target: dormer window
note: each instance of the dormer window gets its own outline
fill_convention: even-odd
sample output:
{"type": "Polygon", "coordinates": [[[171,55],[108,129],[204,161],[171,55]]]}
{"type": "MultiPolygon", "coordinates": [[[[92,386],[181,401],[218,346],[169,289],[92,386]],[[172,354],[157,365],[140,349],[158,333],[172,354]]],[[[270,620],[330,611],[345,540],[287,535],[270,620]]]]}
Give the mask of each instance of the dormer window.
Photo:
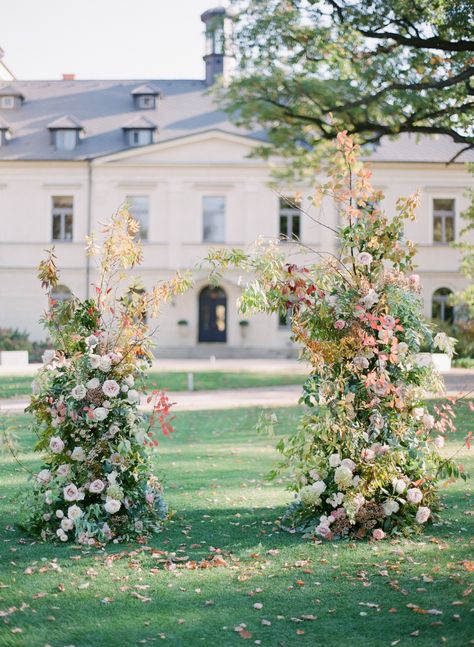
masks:
{"type": "Polygon", "coordinates": [[[123,128],[126,139],[128,145],[135,147],[149,145],[155,143],[157,140],[157,125],[153,122],[145,117],[141,117],[125,125],[123,128]]]}
{"type": "Polygon", "coordinates": [[[20,107],[24,100],[24,96],[12,86],[8,86],[0,90],[0,109],[14,109],[20,107]]]}
{"type": "Polygon", "coordinates": [[[14,97],[12,96],[4,96],[0,98],[0,105],[2,108],[9,109],[14,108],[14,97]]]}
{"type": "Polygon", "coordinates": [[[157,98],[159,98],[160,94],[159,90],[153,86],[149,84],[144,84],[134,89],[131,93],[134,101],[135,107],[142,110],[155,110],[157,102],[157,98]]]}
{"type": "Polygon", "coordinates": [[[82,125],[75,117],[69,116],[65,116],[53,122],[48,125],[51,135],[51,142],[58,151],[71,151],[75,149],[84,134],[84,129],[82,125]]]}

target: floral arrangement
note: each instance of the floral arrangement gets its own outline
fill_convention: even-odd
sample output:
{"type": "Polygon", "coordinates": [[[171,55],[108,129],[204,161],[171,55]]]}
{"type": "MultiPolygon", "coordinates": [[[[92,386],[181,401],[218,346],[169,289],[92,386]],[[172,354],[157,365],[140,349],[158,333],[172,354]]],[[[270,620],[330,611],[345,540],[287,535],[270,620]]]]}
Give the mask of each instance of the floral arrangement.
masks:
{"type": "MultiPolygon", "coordinates": [[[[446,433],[454,429],[451,404],[436,406],[432,415],[423,403],[426,390],[439,391],[443,387],[435,369],[418,354],[423,342],[452,354],[454,340],[441,333],[434,335],[422,316],[419,277],[413,273],[414,244],[403,239],[404,221],[413,219],[418,196],[398,200],[397,213],[389,220],[380,209],[382,194],[372,190],[369,170],[358,160],[358,148],[345,133],[339,134],[336,154],[329,165],[327,182],[319,187],[313,200],[316,206],[326,196],[333,198],[339,210],[341,226],[333,231],[339,243],[340,254],[318,254],[318,262],[299,265],[287,263],[278,243],[258,242],[256,251],[250,255],[240,250],[213,250],[208,257],[212,275],[219,276],[226,268],[237,267],[254,275],[245,287],[240,303],[241,311],[290,314],[293,340],[303,347],[302,356],[311,362],[312,370],[304,386],[301,401],[307,408],[296,431],[277,446],[284,458],[270,477],[289,470],[291,487],[297,495],[283,519],[283,526],[305,531],[308,536],[330,539],[348,536],[381,539],[388,533],[420,532],[438,510],[438,479],[458,476],[461,470],[452,460],[444,460],[437,451],[443,446],[446,433]]],[[[307,256],[314,251],[301,244],[301,252],[307,256]]]]}
{"type": "Polygon", "coordinates": [[[161,483],[150,472],[148,448],[158,444],[152,433],[156,422],[167,435],[172,429],[169,418],[171,404],[163,392],[153,392],[153,410],[150,416],[143,416],[138,408],[144,388],[144,373],[152,357],[147,315],[156,317],[160,304],[189,287],[189,278],[179,276],[146,292],[135,283],[123,290],[122,285],[128,272],[141,262],[142,252],[137,236],[138,224],[126,210],[119,210],[105,228],[102,248],[98,247],[93,238],[88,241],[88,254],[95,256],[101,253],[95,297],[82,301],[74,297],[61,303],[55,302],[50,295],[60,279],[53,249],[39,267],[39,276],[49,295],[49,308],[43,320],[54,344],[54,349],[44,352],[44,365],[35,378],[29,411],[34,417],[33,427],[38,439],[35,449],[44,453],[44,466],[33,478],[33,490],[24,498],[25,527],[45,540],[56,538],[64,542],[70,540],[85,544],[143,537],[159,529],[167,514],[161,483]]]}

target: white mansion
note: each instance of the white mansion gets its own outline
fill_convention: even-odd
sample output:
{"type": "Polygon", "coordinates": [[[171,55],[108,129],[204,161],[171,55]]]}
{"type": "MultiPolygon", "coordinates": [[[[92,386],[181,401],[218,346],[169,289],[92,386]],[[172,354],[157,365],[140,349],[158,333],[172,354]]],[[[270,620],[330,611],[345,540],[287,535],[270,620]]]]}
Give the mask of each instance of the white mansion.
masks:
{"type": "MultiPolygon", "coordinates": [[[[270,172],[266,162],[248,156],[266,134],[239,130],[217,109],[207,91],[216,75],[231,73],[233,60],[223,51],[226,31],[231,28],[223,8],[203,13],[207,40],[206,80],[75,80],[71,74],[58,81],[17,81],[0,60],[0,327],[26,329],[34,340],[46,337],[38,321],[47,303],[35,273],[45,249],[54,243],[63,277],[58,299],[73,292],[81,298],[92,293],[93,271],[84,255],[84,239],[126,200],[141,223],[145,262],[141,274],[145,287],[179,269],[191,268],[214,246],[247,246],[259,237],[297,236],[316,250],[332,251],[336,243],[326,228],[319,228],[296,209],[289,210],[269,186],[270,172]]],[[[450,319],[453,311],[446,302],[449,293],[466,285],[458,271],[460,254],[448,245],[460,235],[460,214],[468,205],[464,193],[471,179],[463,163],[474,158],[463,154],[451,165],[445,165],[460,148],[446,138],[420,140],[405,136],[381,144],[369,157],[376,187],[384,190],[386,211],[393,211],[398,197],[420,190],[422,198],[417,221],[408,225],[406,235],[419,245],[418,270],[422,280],[426,315],[450,319]]],[[[226,276],[219,289],[209,289],[205,271],[196,271],[196,288],[167,307],[159,324],[158,353],[162,355],[285,354],[289,349],[289,334],[284,321],[259,315],[243,326],[235,304],[240,292],[238,274],[226,276]]],[[[322,217],[328,222],[337,218],[334,206],[326,203],[322,217]]]]}

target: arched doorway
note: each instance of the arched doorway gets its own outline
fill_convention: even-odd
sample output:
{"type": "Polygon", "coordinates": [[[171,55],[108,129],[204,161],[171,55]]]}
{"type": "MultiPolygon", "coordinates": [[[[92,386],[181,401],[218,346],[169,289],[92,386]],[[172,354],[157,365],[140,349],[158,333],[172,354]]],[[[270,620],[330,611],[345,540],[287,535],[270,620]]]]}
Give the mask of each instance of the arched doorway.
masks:
{"type": "Polygon", "coordinates": [[[449,323],[453,323],[454,317],[454,309],[452,305],[450,305],[449,300],[453,293],[449,288],[442,287],[435,291],[432,298],[432,318],[440,320],[449,323]]]}
{"type": "Polygon", "coordinates": [[[227,340],[227,297],[225,291],[220,287],[215,287],[207,286],[201,290],[199,297],[199,331],[198,342],[216,342],[225,343],[227,340]]]}

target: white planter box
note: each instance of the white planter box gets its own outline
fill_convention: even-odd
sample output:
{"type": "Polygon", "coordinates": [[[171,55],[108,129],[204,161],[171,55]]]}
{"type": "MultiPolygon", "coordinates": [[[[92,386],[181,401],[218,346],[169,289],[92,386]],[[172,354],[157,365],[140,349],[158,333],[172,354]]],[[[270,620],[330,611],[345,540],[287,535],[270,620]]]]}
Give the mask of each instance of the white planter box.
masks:
{"type": "Polygon", "coordinates": [[[423,366],[433,365],[439,372],[446,372],[451,370],[451,358],[447,354],[443,353],[419,353],[417,357],[419,364],[423,366]]]}
{"type": "Polygon", "coordinates": [[[0,351],[0,366],[9,367],[15,368],[28,366],[29,360],[28,351],[0,351]]]}

